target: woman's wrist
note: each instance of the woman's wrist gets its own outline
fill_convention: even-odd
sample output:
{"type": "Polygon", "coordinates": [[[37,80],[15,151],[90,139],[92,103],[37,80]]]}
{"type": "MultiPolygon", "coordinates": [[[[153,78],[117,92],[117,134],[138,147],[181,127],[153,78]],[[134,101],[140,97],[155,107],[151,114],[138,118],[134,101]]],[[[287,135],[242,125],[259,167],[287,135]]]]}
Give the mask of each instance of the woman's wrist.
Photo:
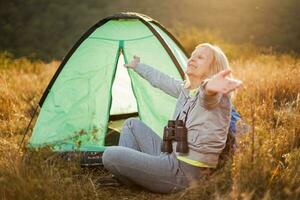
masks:
{"type": "Polygon", "coordinates": [[[212,79],[206,79],[202,82],[202,86],[206,95],[212,96],[216,94],[216,92],[210,91],[207,86],[207,85],[210,81],[212,79]]]}

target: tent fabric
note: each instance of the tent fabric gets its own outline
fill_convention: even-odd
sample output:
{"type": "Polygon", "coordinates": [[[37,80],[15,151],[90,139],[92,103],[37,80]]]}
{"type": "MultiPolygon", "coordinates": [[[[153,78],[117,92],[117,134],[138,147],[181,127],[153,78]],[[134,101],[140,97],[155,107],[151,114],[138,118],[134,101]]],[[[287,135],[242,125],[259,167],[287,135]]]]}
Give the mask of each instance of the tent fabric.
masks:
{"type": "Polygon", "coordinates": [[[104,141],[107,130],[110,114],[126,114],[137,110],[140,119],[154,130],[161,138],[163,134],[163,128],[167,121],[171,117],[175,107],[176,99],[151,86],[148,82],[130,69],[125,69],[126,75],[120,61],[122,58],[126,64],[132,59],[133,55],[141,56],[141,61],[150,65],[165,73],[178,79],[183,79],[182,73],[185,69],[187,58],[183,50],[174,39],[161,25],[147,17],[136,14],[121,14],[102,20],[102,24],[89,30],[85,37],[80,39],[80,44],[76,46],[62,63],[42,97],[41,110],[28,145],[35,148],[49,145],[60,151],[76,150],[81,151],[103,151],[105,147],[104,141]],[[121,79],[127,76],[127,82],[121,79]],[[123,98],[128,95],[135,98],[123,98]],[[126,87],[119,84],[127,84],[126,87]],[[120,70],[121,76],[117,75],[120,70]],[[120,88],[118,92],[115,88],[120,88]],[[124,94],[124,96],[115,94],[124,94]]]}

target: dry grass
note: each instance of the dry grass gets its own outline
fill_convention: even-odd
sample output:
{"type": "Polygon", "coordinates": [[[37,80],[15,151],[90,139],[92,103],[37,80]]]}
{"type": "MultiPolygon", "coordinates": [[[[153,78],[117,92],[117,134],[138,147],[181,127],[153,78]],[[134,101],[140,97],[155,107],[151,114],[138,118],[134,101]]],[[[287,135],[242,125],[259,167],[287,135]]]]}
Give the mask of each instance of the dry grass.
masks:
{"type": "MultiPolygon", "coordinates": [[[[59,62],[55,61],[46,64],[38,61],[31,62],[25,58],[13,59],[5,53],[0,55],[0,183],[0,199],[175,199],[300,199],[300,193],[300,106],[300,59],[290,55],[264,54],[256,51],[250,53],[246,51],[239,56],[232,56],[231,63],[235,76],[244,81],[244,88],[237,93],[234,103],[246,122],[254,127],[252,131],[239,139],[239,149],[232,159],[221,169],[214,174],[208,181],[203,184],[179,193],[167,195],[153,194],[139,188],[97,188],[95,182],[98,177],[106,175],[106,171],[93,171],[81,169],[77,162],[66,162],[46,149],[38,152],[31,152],[29,156],[23,157],[23,149],[19,151],[18,146],[23,132],[44,89],[58,66],[59,62]]],[[[248,48],[240,46],[236,47],[231,46],[232,55],[237,54],[239,49],[248,48]]],[[[185,41],[185,46],[194,46],[194,42],[185,41]]]]}

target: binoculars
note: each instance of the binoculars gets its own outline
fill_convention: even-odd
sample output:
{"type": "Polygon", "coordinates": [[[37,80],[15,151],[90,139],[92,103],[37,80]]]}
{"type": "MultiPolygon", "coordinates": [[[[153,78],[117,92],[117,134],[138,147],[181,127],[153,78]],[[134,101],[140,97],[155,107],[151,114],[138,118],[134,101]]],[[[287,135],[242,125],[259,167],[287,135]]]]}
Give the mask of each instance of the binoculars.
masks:
{"type": "Polygon", "coordinates": [[[183,120],[168,120],[168,122],[167,126],[164,127],[164,131],[162,144],[161,149],[162,152],[166,152],[171,153],[173,150],[172,146],[172,142],[173,140],[177,141],[177,143],[176,152],[185,153],[189,152],[188,151],[187,134],[187,130],[183,122],[183,120]]]}

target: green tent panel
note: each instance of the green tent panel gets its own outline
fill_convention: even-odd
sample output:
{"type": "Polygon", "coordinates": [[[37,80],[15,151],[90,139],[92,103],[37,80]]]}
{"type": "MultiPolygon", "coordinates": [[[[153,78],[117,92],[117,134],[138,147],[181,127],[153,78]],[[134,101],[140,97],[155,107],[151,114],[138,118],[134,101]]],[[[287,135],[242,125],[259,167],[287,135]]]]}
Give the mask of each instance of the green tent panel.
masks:
{"type": "Polygon", "coordinates": [[[74,46],[64,59],[45,91],[39,103],[41,109],[28,145],[35,148],[49,145],[60,151],[103,151],[105,147],[105,138],[108,128],[108,123],[112,116],[127,116],[136,112],[141,120],[149,126],[162,138],[163,128],[173,113],[175,107],[176,99],[153,87],[136,73],[130,69],[123,68],[123,63],[128,63],[134,55],[141,56],[141,63],[146,63],[171,76],[183,80],[187,57],[182,47],[170,33],[156,21],[144,15],[133,13],[120,13],[99,21],[84,34],[74,46]]]}

